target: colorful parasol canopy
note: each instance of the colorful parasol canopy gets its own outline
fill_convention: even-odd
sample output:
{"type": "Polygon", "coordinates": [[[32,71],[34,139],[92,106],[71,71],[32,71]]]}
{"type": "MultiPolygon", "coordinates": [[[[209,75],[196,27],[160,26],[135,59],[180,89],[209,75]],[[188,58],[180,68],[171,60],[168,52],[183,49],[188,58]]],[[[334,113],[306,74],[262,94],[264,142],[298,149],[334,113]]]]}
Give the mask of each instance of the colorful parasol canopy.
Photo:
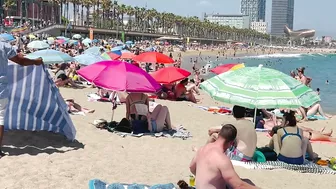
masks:
{"type": "Polygon", "coordinates": [[[155,79],[146,72],[140,68],[129,63],[115,60],[116,61],[103,61],[89,65],[77,71],[77,73],[86,80],[94,84],[99,87],[109,90],[115,91],[138,92],[150,93],[154,93],[160,90],[161,86],[155,80],[155,79]]]}
{"type": "Polygon", "coordinates": [[[233,63],[229,63],[231,64],[226,64],[218,66],[217,67],[210,70],[212,72],[218,75],[224,73],[228,71],[235,70],[242,68],[246,67],[245,66],[244,63],[237,64],[233,63]]]}
{"type": "Polygon", "coordinates": [[[165,84],[169,84],[183,79],[191,75],[191,73],[186,70],[180,68],[174,67],[165,67],[167,68],[163,68],[157,71],[152,73],[151,75],[158,83],[165,84]]]}
{"type": "Polygon", "coordinates": [[[133,60],[137,61],[138,62],[155,63],[163,63],[165,64],[174,63],[174,60],[168,56],[164,54],[157,52],[147,52],[143,53],[134,57],[133,60]]]}

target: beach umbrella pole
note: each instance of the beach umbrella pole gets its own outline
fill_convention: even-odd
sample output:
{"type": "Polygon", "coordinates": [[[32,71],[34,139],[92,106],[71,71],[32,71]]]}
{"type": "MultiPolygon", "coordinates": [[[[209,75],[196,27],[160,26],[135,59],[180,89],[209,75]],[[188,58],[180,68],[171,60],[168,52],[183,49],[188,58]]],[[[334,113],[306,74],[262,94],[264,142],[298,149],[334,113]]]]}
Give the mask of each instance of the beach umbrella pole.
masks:
{"type": "Polygon", "coordinates": [[[256,117],[257,109],[256,107],[254,113],[254,117],[253,122],[255,126],[256,124],[256,117]]]}

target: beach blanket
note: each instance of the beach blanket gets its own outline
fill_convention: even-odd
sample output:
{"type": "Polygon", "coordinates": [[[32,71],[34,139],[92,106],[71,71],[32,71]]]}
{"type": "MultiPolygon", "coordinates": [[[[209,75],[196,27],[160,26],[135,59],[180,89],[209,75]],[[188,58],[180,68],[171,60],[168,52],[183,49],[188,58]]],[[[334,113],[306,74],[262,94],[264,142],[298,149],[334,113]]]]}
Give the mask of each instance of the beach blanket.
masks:
{"type": "Polygon", "coordinates": [[[190,104],[188,105],[191,106],[192,106],[208,112],[213,114],[226,115],[230,115],[232,111],[232,108],[230,108],[222,106],[209,106],[211,107],[205,106],[198,106],[190,104]]]}
{"type": "Polygon", "coordinates": [[[30,66],[24,67],[10,62],[8,69],[8,73],[9,101],[6,113],[5,124],[5,129],[9,130],[46,131],[51,131],[65,135],[70,140],[75,139],[76,131],[71,119],[68,113],[66,104],[59,92],[48,72],[44,66],[30,66]]]}
{"type": "Polygon", "coordinates": [[[304,164],[302,165],[297,165],[289,164],[279,161],[256,162],[243,162],[234,160],[230,160],[234,166],[239,166],[243,167],[247,169],[264,169],[268,170],[279,169],[285,169],[302,173],[326,174],[331,174],[335,175],[336,171],[326,166],[321,166],[314,163],[306,160],[304,164]]]}
{"type": "MultiPolygon", "coordinates": [[[[322,141],[310,140],[309,139],[310,143],[314,143],[327,144],[336,144],[336,142],[328,141],[322,141]]],[[[266,136],[269,138],[273,138],[268,134],[270,133],[266,133],[266,136]]]]}
{"type": "Polygon", "coordinates": [[[136,137],[149,136],[158,137],[162,137],[179,138],[185,140],[192,137],[191,133],[186,130],[186,129],[181,126],[180,126],[175,129],[176,130],[169,131],[165,131],[157,133],[143,133],[137,134],[121,132],[113,130],[111,131],[114,133],[120,136],[124,137],[129,136],[136,137]]]}
{"type": "Polygon", "coordinates": [[[107,184],[107,183],[97,179],[94,179],[89,181],[89,189],[178,189],[172,183],[166,184],[159,184],[151,186],[147,185],[139,184],[131,184],[117,183],[107,184]]]}
{"type": "MultiPolygon", "coordinates": [[[[310,120],[326,120],[328,119],[320,115],[310,115],[312,116],[307,116],[307,119],[310,120]]],[[[281,112],[277,111],[273,111],[274,114],[278,117],[283,117],[283,114],[281,112]]],[[[298,115],[295,116],[299,119],[302,119],[302,116],[298,115]]]]}

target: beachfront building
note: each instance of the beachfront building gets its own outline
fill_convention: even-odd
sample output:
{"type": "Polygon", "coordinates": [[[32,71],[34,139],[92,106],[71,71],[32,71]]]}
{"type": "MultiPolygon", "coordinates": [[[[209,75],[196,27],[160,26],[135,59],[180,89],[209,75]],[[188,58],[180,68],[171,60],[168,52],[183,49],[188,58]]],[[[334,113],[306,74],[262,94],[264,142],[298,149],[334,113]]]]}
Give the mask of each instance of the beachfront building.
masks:
{"type": "Polygon", "coordinates": [[[273,0],[272,3],[272,9],[271,28],[271,35],[274,36],[284,36],[284,29],[285,25],[287,25],[289,29],[293,30],[294,12],[294,0],[273,0]]]}
{"type": "Polygon", "coordinates": [[[253,22],[259,22],[259,20],[265,20],[266,10],[266,0],[241,0],[241,14],[246,15],[247,15],[250,17],[250,21],[253,22]]]}
{"type": "Polygon", "coordinates": [[[53,22],[57,22],[58,24],[60,17],[60,6],[56,3],[51,1],[45,0],[38,1],[26,0],[10,0],[6,1],[4,0],[0,0],[1,14],[3,19],[4,18],[9,17],[13,18],[14,22],[17,23],[21,21],[22,20],[28,19],[34,22],[38,23],[43,20],[47,21],[49,20],[53,22]]]}
{"type": "Polygon", "coordinates": [[[267,26],[268,26],[267,22],[265,22],[262,20],[261,20],[257,22],[251,22],[250,29],[254,30],[261,33],[266,34],[267,32],[267,26]]]}
{"type": "Polygon", "coordinates": [[[204,17],[204,19],[210,22],[220,24],[218,25],[228,26],[240,29],[249,29],[250,25],[250,17],[247,15],[235,15],[217,14],[205,14],[204,17]]]}

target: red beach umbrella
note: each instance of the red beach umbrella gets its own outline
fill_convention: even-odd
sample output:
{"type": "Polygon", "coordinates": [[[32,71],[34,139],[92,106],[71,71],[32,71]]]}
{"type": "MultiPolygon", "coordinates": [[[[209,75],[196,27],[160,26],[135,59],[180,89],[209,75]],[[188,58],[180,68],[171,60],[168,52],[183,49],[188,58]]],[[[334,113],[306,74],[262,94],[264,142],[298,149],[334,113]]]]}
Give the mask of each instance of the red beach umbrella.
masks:
{"type": "Polygon", "coordinates": [[[218,75],[231,70],[235,70],[245,67],[243,63],[239,64],[241,63],[235,64],[237,63],[232,63],[230,64],[225,64],[212,69],[210,71],[218,75]]]}
{"type": "Polygon", "coordinates": [[[146,52],[134,57],[133,60],[137,61],[138,62],[155,63],[163,63],[165,64],[174,63],[174,60],[168,56],[161,53],[155,52],[146,52]]]}
{"type": "Polygon", "coordinates": [[[132,59],[137,55],[132,54],[134,53],[128,52],[122,52],[120,59],[132,59]]]}
{"type": "Polygon", "coordinates": [[[157,71],[152,73],[151,76],[159,83],[163,84],[167,84],[175,82],[183,79],[191,75],[191,73],[186,70],[180,68],[174,67],[165,67],[167,68],[163,68],[157,71]]]}

